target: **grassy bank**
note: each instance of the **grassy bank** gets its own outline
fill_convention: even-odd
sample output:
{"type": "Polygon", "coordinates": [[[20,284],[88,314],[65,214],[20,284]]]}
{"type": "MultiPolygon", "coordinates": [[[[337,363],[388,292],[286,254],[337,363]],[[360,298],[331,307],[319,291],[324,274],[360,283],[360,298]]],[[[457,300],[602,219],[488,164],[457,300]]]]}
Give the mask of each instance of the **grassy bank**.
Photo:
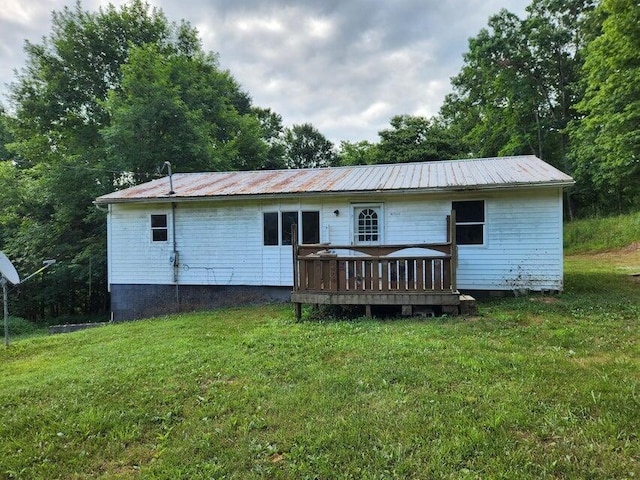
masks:
{"type": "Polygon", "coordinates": [[[640,359],[638,346],[639,286],[627,275],[632,267],[640,267],[638,251],[609,256],[576,256],[567,258],[566,293],[559,297],[494,300],[480,305],[480,315],[471,319],[446,318],[294,323],[289,306],[251,307],[169,317],[110,326],[64,335],[22,340],[0,351],[0,478],[172,478],[629,478],[640,473],[640,359]]]}
{"type": "Polygon", "coordinates": [[[627,247],[632,244],[640,242],[640,211],[636,213],[605,218],[598,218],[579,220],[564,223],[564,250],[566,254],[594,252],[600,252],[627,247]]]}

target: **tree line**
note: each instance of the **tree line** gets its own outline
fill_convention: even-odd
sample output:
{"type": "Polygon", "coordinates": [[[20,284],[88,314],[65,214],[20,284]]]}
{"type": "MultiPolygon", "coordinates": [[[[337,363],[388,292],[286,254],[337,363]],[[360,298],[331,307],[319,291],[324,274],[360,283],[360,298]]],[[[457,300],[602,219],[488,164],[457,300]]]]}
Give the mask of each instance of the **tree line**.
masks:
{"type": "Polygon", "coordinates": [[[257,106],[229,72],[220,68],[217,55],[204,51],[197,32],[188,22],[170,22],[162,11],[138,0],[118,8],[110,6],[95,12],[85,11],[80,3],[52,14],[52,30],[40,43],[26,43],[27,62],[10,87],[11,111],[0,109],[0,246],[24,273],[36,270],[45,257],[60,260],[48,274],[23,285],[13,297],[12,312],[29,318],[40,319],[108,311],[106,287],[106,230],[104,214],[91,204],[97,196],[158,177],[162,163],[169,160],[182,172],[317,167],[527,154],[534,154],[576,177],[577,183],[565,202],[570,216],[633,210],[640,208],[640,10],[632,0],[533,0],[522,19],[504,9],[490,18],[486,27],[470,40],[461,71],[452,80],[452,93],[447,96],[438,115],[432,118],[397,114],[375,142],[342,142],[336,147],[309,123],[284,128],[281,116],[269,108],[257,106]]]}

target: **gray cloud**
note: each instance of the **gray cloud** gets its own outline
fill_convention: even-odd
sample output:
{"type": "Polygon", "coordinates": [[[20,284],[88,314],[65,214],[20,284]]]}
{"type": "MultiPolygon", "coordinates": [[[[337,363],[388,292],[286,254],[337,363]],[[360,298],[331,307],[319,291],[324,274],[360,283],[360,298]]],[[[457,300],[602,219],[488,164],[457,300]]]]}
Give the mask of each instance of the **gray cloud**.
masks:
{"type": "MultiPolygon", "coordinates": [[[[268,107],[281,114],[286,125],[310,122],[337,144],[341,140],[377,140],[377,132],[387,127],[392,116],[398,114],[418,114],[428,116],[436,114],[444,97],[450,90],[450,78],[459,71],[468,40],[487,24],[488,17],[504,7],[521,16],[527,3],[523,0],[402,0],[391,2],[368,0],[295,1],[277,0],[268,2],[257,0],[234,2],[203,0],[176,2],[168,0],[150,0],[151,4],[162,8],[170,20],[186,20],[199,30],[205,49],[219,53],[221,66],[229,70],[250,94],[257,106],[268,107]]],[[[70,0],[0,0],[0,84],[13,80],[13,70],[24,67],[23,40],[37,41],[50,30],[50,12],[74,3],[70,0]]],[[[109,2],[99,0],[83,1],[84,8],[93,10],[109,2]]],[[[125,2],[119,0],[110,2],[118,5],[125,2]]]]}

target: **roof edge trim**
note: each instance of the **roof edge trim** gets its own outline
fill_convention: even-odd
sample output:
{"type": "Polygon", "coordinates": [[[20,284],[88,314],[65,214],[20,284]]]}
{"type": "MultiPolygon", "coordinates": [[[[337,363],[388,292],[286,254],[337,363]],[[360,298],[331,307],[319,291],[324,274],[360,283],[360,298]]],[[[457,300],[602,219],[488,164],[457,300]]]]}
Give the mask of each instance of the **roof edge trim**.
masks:
{"type": "Polygon", "coordinates": [[[494,190],[496,191],[526,189],[551,188],[564,188],[574,186],[575,180],[561,181],[534,183],[471,185],[463,187],[445,188],[425,188],[386,190],[323,191],[275,193],[265,194],[219,195],[192,197],[181,197],[176,195],[159,197],[135,198],[110,198],[98,197],[93,203],[97,205],[122,204],[179,203],[186,203],[208,201],[228,201],[254,199],[268,199],[317,196],[326,197],[334,197],[376,195],[437,194],[494,190]]]}

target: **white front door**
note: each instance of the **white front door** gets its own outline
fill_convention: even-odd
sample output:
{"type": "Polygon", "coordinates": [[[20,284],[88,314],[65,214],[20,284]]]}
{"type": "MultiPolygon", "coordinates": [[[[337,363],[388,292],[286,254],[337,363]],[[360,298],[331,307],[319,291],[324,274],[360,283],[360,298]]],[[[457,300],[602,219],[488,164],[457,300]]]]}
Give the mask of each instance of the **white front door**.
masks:
{"type": "Polygon", "coordinates": [[[357,245],[376,245],[382,243],[383,223],[382,206],[379,204],[369,204],[365,205],[353,205],[353,243],[357,245]]]}

